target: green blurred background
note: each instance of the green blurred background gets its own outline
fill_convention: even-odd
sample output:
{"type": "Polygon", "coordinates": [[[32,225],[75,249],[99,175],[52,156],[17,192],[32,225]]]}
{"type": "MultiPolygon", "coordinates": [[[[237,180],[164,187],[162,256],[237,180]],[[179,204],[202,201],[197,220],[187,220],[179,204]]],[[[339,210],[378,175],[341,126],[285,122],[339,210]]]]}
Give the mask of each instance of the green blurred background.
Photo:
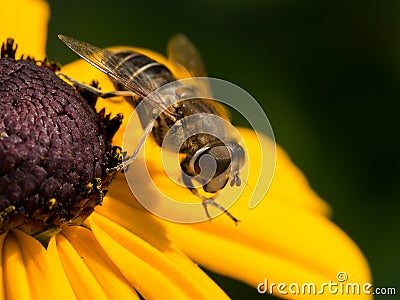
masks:
{"type": "MultiPolygon", "coordinates": [[[[50,58],[56,58],[63,63],[75,60],[76,56],[57,40],[57,33],[63,33],[103,47],[120,44],[145,47],[165,54],[166,41],[173,33],[184,32],[197,46],[202,54],[210,76],[228,80],[246,89],[261,103],[271,122],[278,142],[307,176],[312,186],[334,209],[334,221],[352,237],[366,255],[372,268],[375,286],[395,286],[400,293],[400,241],[399,237],[400,189],[399,128],[398,122],[400,94],[400,1],[280,1],[276,0],[216,1],[209,0],[195,1],[146,1],[108,0],[88,1],[81,0],[53,1],[49,2],[52,9],[47,49],[50,58]]],[[[232,298],[260,298],[256,291],[234,281],[212,274],[232,298]]]]}

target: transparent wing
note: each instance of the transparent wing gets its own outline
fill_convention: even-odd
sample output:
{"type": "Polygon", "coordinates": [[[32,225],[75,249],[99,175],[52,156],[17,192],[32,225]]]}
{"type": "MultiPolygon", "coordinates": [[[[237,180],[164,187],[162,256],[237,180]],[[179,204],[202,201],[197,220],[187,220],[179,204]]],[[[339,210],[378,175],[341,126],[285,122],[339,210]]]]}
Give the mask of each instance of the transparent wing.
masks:
{"type": "MultiPolygon", "coordinates": [[[[156,89],[154,85],[153,80],[146,75],[146,72],[142,72],[138,67],[131,63],[125,61],[121,58],[117,56],[112,52],[108,50],[100,48],[80,40],[60,34],[58,36],[61,41],[82,58],[89,63],[116,81],[124,85],[129,90],[143,98],[147,97],[152,91],[156,89]]],[[[161,100],[154,96],[152,99],[146,98],[146,101],[150,101],[151,105],[164,111],[168,108],[161,100]]]]}
{"type": "Polygon", "coordinates": [[[207,75],[202,58],[199,52],[192,42],[183,34],[176,34],[170,39],[167,47],[167,51],[168,57],[171,61],[180,65],[186,68],[190,72],[193,77],[207,77],[207,75]]]}
{"type": "MultiPolygon", "coordinates": [[[[183,34],[177,34],[172,36],[168,43],[167,52],[169,60],[184,67],[194,77],[208,77],[201,55],[195,45],[183,34]]],[[[195,87],[199,90],[201,95],[206,98],[213,99],[211,86],[208,80],[195,81],[195,87]]],[[[229,119],[230,115],[229,111],[223,105],[218,102],[214,101],[207,101],[211,104],[219,111],[220,115],[225,117],[229,119]]]]}

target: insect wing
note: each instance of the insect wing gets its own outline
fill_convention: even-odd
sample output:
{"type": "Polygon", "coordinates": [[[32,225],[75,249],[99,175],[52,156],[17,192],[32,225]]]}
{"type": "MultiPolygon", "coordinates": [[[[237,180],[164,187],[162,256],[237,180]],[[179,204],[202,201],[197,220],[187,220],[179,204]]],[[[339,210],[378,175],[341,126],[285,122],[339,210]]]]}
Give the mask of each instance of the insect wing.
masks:
{"type": "Polygon", "coordinates": [[[139,71],[138,67],[131,63],[125,61],[121,58],[117,56],[111,51],[97,47],[88,43],[63,35],[58,35],[61,41],[82,58],[114,80],[119,82],[124,85],[127,89],[150,102],[152,106],[161,110],[161,111],[165,111],[168,107],[158,98],[156,92],[152,98],[147,97],[154,89],[152,84],[152,80],[142,71],[139,76],[134,76],[135,72],[139,71]]]}
{"type": "MultiPolygon", "coordinates": [[[[193,43],[183,34],[175,34],[169,41],[167,47],[167,54],[170,61],[183,67],[190,73],[192,77],[207,77],[206,70],[201,56],[199,52],[193,43]]],[[[200,91],[201,95],[208,98],[212,98],[212,94],[210,86],[207,80],[200,80],[195,82],[196,88],[200,91]]]]}
{"type": "Polygon", "coordinates": [[[211,105],[219,111],[220,116],[223,116],[229,119],[230,115],[229,111],[222,105],[216,101],[208,100],[213,98],[211,87],[209,81],[205,79],[208,76],[202,59],[201,55],[195,45],[183,34],[176,34],[169,40],[167,48],[168,59],[174,63],[178,64],[182,66],[194,77],[203,77],[203,80],[194,80],[194,84],[199,91],[202,96],[209,99],[203,99],[203,101],[207,101],[211,105]]]}
{"type": "MultiPolygon", "coordinates": [[[[179,65],[183,67],[194,77],[207,77],[206,70],[201,56],[199,52],[193,43],[183,34],[176,34],[169,40],[167,48],[168,59],[174,63],[179,65]]],[[[202,95],[208,98],[212,98],[212,94],[210,86],[207,80],[202,80],[200,81],[195,81],[195,85],[202,95]]]]}
{"type": "Polygon", "coordinates": [[[192,42],[183,34],[176,34],[170,39],[168,43],[167,50],[168,57],[171,61],[180,65],[186,68],[190,72],[193,77],[208,77],[204,66],[203,61],[199,52],[192,42]]]}

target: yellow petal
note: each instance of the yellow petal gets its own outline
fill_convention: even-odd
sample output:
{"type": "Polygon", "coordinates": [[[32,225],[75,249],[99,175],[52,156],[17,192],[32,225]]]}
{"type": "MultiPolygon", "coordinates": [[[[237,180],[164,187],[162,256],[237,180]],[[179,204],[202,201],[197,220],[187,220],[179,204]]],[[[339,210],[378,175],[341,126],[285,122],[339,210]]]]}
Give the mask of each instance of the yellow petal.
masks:
{"type": "MultiPolygon", "coordinates": [[[[199,269],[193,264],[178,258],[178,252],[170,254],[171,260],[165,254],[119,225],[98,214],[94,214],[90,219],[90,225],[97,239],[109,256],[125,276],[146,299],[227,299],[226,295],[206,276],[199,273],[199,269]],[[157,286],[156,290],[153,286],[157,286]]],[[[172,245],[164,245],[169,248],[164,247],[166,252],[174,252],[172,245]]],[[[131,218],[135,218],[138,215],[132,210],[131,218]]]]}
{"type": "Polygon", "coordinates": [[[7,232],[0,235],[0,299],[4,299],[5,297],[5,290],[4,271],[4,262],[5,258],[4,253],[4,244],[5,238],[6,238],[8,233],[7,232]]]}
{"type": "MultiPolygon", "coordinates": [[[[283,149],[277,146],[277,159],[273,181],[268,191],[268,199],[276,199],[276,201],[283,201],[288,205],[295,206],[301,209],[307,209],[313,212],[322,214],[328,217],[332,215],[331,207],[325,202],[311,189],[307,180],[301,172],[290,160],[288,156],[283,149]]],[[[255,140],[251,138],[250,141],[255,140]]]]}
{"type": "Polygon", "coordinates": [[[3,254],[6,259],[5,259],[3,267],[4,281],[6,296],[7,299],[31,299],[31,295],[27,271],[23,259],[22,255],[22,251],[19,244],[14,235],[10,234],[5,241],[4,244],[3,254]],[[18,284],[18,288],[16,288],[16,284],[18,284]]]}
{"type": "Polygon", "coordinates": [[[22,232],[15,230],[8,234],[4,243],[3,254],[6,259],[4,263],[4,279],[6,299],[73,299],[74,296],[68,283],[63,276],[63,270],[57,266],[56,262],[53,258],[43,247],[38,241],[22,232]]]}
{"type": "MultiPolygon", "coordinates": [[[[165,273],[169,274],[172,273],[171,277],[176,278],[182,274],[191,282],[183,284],[187,286],[194,285],[189,289],[194,290],[200,289],[196,292],[202,294],[205,290],[207,294],[201,297],[210,297],[216,299],[222,299],[226,297],[223,291],[200,269],[169,240],[166,238],[164,230],[158,219],[144,210],[131,194],[127,193],[127,188],[125,180],[118,180],[112,193],[112,197],[107,197],[102,207],[96,210],[95,215],[90,219],[97,224],[99,220],[97,214],[101,215],[114,222],[146,242],[151,246],[150,251],[155,252],[157,256],[161,253],[171,262],[166,264],[164,263],[156,264],[156,260],[152,258],[148,262],[160,268],[161,265],[166,265],[165,273]],[[181,270],[177,276],[178,270],[181,270]]],[[[145,249],[138,251],[137,247],[128,242],[126,247],[132,247],[133,252],[135,248],[137,253],[146,253],[145,249]]],[[[112,234],[113,238],[119,234],[112,234]]],[[[127,240],[122,237],[118,240],[127,240]]],[[[124,179],[121,175],[119,179],[124,179]]],[[[144,242],[143,245],[148,245],[144,242]]]]}
{"type": "MultiPolygon", "coordinates": [[[[127,281],[120,271],[116,267],[101,248],[95,239],[91,231],[85,228],[76,226],[72,227],[67,227],[62,230],[62,235],[67,238],[70,243],[86,265],[101,286],[108,299],[139,299],[134,289],[127,281]]],[[[77,294],[80,298],[81,294],[77,294]]]]}
{"type": "Polygon", "coordinates": [[[14,0],[12,1],[0,0],[0,26],[1,30],[0,35],[0,40],[1,44],[6,38],[14,38],[15,42],[18,44],[17,57],[19,57],[23,54],[32,56],[38,59],[43,59],[45,56],[45,50],[47,34],[47,26],[49,18],[49,8],[46,1],[38,0],[14,0]]]}
{"type": "Polygon", "coordinates": [[[74,292],[79,298],[84,299],[108,299],[102,288],[100,284],[82,260],[81,256],[77,252],[67,239],[60,234],[56,235],[56,242],[59,256],[66,274],[74,292]]]}

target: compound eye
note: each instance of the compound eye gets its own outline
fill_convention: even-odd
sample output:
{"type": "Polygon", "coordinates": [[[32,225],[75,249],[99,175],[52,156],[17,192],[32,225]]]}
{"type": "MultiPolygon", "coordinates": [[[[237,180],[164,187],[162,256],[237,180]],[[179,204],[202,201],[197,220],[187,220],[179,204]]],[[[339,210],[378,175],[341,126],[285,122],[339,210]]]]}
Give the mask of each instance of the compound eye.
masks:
{"type": "Polygon", "coordinates": [[[194,165],[194,169],[197,174],[201,174],[200,173],[203,167],[207,169],[211,168],[216,168],[213,177],[214,178],[218,176],[223,173],[225,173],[230,170],[231,160],[231,156],[229,151],[226,146],[222,145],[218,145],[216,146],[212,146],[208,149],[200,154],[195,161],[194,165]]]}

